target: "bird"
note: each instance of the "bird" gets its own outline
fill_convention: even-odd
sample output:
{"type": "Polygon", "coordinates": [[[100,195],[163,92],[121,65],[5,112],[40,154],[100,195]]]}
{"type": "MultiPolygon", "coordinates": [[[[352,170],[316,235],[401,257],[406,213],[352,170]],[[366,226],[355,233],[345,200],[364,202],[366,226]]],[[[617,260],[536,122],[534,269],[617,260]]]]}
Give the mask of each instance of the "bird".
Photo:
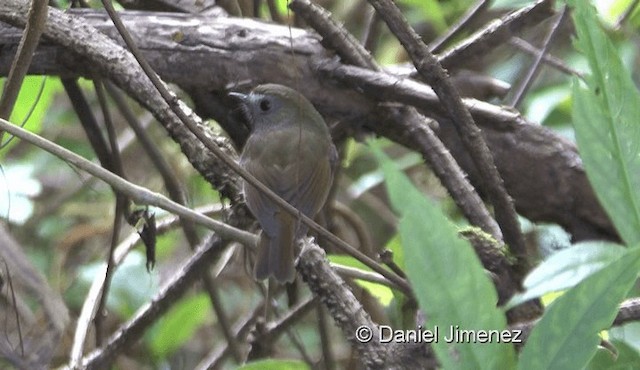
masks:
{"type": "MultiPolygon", "coordinates": [[[[241,154],[240,165],[248,172],[304,215],[313,219],[321,209],[326,201],[332,184],[338,155],[325,121],[309,100],[292,88],[276,84],[263,84],[257,86],[248,94],[233,92],[229,94],[238,102],[243,118],[250,128],[250,133],[241,154]]],[[[295,245],[300,238],[305,237],[308,229],[298,218],[282,209],[252,185],[244,181],[243,188],[246,204],[262,228],[253,273],[255,280],[262,280],[272,277],[279,283],[293,282],[295,276],[295,245]]]]}

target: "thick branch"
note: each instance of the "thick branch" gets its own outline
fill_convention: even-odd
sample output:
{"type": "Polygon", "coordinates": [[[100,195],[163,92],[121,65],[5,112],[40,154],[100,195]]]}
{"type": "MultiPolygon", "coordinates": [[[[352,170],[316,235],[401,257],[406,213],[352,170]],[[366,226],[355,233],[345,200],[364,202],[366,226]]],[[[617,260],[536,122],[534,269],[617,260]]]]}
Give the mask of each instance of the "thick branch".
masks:
{"type": "MultiPolygon", "coordinates": [[[[340,121],[339,127],[374,127],[381,118],[375,112],[376,100],[401,100],[391,97],[390,86],[377,96],[368,98],[337,84],[324,73],[317,73],[314,66],[330,57],[316,35],[294,28],[289,39],[289,28],[244,19],[134,12],[122,12],[123,19],[154,68],[165,81],[175,83],[184,88],[220,92],[226,91],[228,85],[242,82],[255,84],[267,81],[287,84],[301,90],[329,121],[340,121]],[[298,73],[291,66],[292,47],[298,73]]],[[[517,211],[533,221],[555,222],[565,227],[576,240],[599,238],[616,239],[616,233],[590,188],[575,146],[544,127],[528,123],[516,112],[478,101],[468,101],[474,119],[481,127],[509,193],[515,199],[517,211]]],[[[36,51],[29,73],[69,76],[89,73],[91,68],[107,68],[89,63],[77,54],[100,35],[81,33],[71,46],[63,47],[45,43],[36,51]]],[[[393,83],[411,85],[407,87],[395,86],[393,94],[405,96],[415,104],[419,94],[425,98],[421,102],[429,115],[441,120],[439,135],[473,181],[477,178],[473,167],[457,141],[455,133],[442,117],[435,95],[422,85],[407,79],[395,79],[393,83]]],[[[0,75],[6,76],[22,31],[0,23],[0,75]]],[[[16,0],[0,1],[0,20],[23,26],[27,10],[16,0]]],[[[85,22],[121,42],[105,14],[94,11],[68,12],[82,16],[85,22]]],[[[412,137],[388,125],[386,129],[386,136],[412,149],[418,149],[422,146],[412,137]]],[[[382,75],[363,75],[356,73],[351,84],[389,85],[382,75]]],[[[192,161],[213,161],[208,152],[199,146],[183,150],[192,161]]],[[[69,39],[69,26],[56,16],[50,20],[60,38],[69,39]]],[[[183,146],[198,143],[189,135],[180,140],[183,146]]],[[[115,58],[120,57],[116,50],[102,50],[115,58]]],[[[221,117],[225,116],[225,105],[221,104],[221,117]]],[[[95,54],[101,46],[95,45],[91,50],[95,54]]],[[[232,189],[238,188],[228,177],[232,189]]],[[[51,33],[45,31],[45,37],[51,39],[51,33]]],[[[140,90],[147,88],[146,81],[140,90]]]]}

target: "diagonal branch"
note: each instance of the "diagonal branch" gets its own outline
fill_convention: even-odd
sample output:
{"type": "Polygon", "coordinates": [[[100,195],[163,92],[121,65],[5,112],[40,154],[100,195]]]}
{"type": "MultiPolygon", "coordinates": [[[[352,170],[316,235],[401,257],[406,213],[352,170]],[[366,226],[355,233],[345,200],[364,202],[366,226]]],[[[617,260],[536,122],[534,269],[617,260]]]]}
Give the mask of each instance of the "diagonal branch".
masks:
{"type": "Polygon", "coordinates": [[[488,193],[490,199],[495,208],[496,218],[504,235],[504,239],[511,249],[518,260],[518,268],[520,273],[523,277],[529,267],[524,239],[522,235],[513,203],[506,190],[503,181],[495,165],[491,154],[477,126],[468,110],[464,105],[458,92],[440,63],[410,26],[400,11],[390,0],[369,0],[404,47],[422,77],[431,85],[448,114],[465,146],[466,150],[470,153],[481,178],[481,189],[488,193]]]}
{"type": "MultiPolygon", "coordinates": [[[[16,55],[13,61],[0,101],[0,118],[8,119],[12,111],[18,96],[22,82],[29,68],[30,63],[39,41],[44,28],[48,12],[48,0],[33,0],[29,11],[27,24],[16,55]]],[[[2,135],[0,131],[0,139],[2,139],[2,135]]]]}

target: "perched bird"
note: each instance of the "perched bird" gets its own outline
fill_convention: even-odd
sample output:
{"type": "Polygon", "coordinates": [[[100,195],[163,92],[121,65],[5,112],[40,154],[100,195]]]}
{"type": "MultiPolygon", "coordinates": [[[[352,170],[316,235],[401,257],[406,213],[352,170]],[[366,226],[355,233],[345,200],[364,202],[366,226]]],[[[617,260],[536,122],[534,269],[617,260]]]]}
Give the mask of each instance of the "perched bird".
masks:
{"type": "MultiPolygon", "coordinates": [[[[255,87],[249,94],[231,93],[239,102],[244,118],[252,130],[244,147],[240,162],[241,166],[303,214],[311,218],[315,217],[326,201],[332,183],[334,169],[337,162],[337,151],[332,142],[327,125],[311,103],[297,91],[281,85],[267,84],[255,87]]],[[[247,205],[262,227],[254,273],[258,281],[272,276],[280,283],[293,281],[295,276],[294,263],[294,248],[297,240],[306,235],[307,227],[294,216],[283,210],[254,187],[245,182],[243,188],[247,205]]]]}

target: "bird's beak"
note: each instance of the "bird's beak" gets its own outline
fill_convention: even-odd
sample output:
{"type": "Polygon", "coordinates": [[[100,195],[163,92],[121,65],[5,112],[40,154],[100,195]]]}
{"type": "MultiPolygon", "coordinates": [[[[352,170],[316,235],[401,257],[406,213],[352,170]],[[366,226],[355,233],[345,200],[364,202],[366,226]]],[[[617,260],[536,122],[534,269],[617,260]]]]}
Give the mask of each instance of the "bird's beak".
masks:
{"type": "Polygon", "coordinates": [[[242,103],[244,104],[247,98],[247,95],[245,94],[240,93],[236,92],[230,92],[228,95],[232,98],[240,103],[242,103]]]}
{"type": "Polygon", "coordinates": [[[252,128],[251,125],[251,119],[249,109],[247,105],[248,95],[246,94],[234,92],[227,93],[231,99],[235,101],[239,110],[241,114],[243,123],[250,132],[252,128]]]}

